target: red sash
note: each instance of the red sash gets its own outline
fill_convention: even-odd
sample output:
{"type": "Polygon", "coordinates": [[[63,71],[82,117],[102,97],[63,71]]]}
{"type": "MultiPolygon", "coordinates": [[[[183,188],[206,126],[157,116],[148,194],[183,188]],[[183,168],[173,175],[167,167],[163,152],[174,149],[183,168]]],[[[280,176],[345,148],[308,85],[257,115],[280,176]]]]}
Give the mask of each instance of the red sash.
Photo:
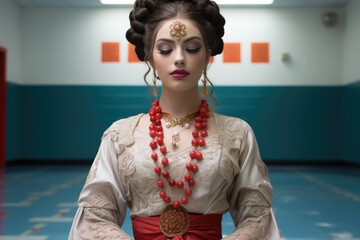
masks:
{"type": "MultiPolygon", "coordinates": [[[[221,224],[222,218],[222,214],[208,214],[204,215],[196,214],[189,214],[190,224],[188,231],[184,235],[171,238],[174,240],[217,240],[222,239],[222,229],[221,224]]],[[[159,215],[154,217],[137,217],[132,220],[133,232],[135,240],[165,240],[169,239],[161,232],[159,225],[159,215]]]]}

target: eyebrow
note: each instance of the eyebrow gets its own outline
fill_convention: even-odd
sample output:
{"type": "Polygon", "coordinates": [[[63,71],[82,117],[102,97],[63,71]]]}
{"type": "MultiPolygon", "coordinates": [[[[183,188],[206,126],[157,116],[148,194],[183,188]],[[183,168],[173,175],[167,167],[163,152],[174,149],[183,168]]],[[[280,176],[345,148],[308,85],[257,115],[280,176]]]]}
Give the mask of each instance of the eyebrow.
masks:
{"type": "MultiPolygon", "coordinates": [[[[199,37],[197,36],[193,36],[195,37],[191,37],[184,40],[184,44],[186,42],[188,42],[192,40],[197,39],[201,41],[203,40],[199,37]]],[[[171,39],[165,38],[161,38],[162,39],[158,39],[156,42],[162,41],[167,42],[173,43],[177,42],[171,39]]]]}

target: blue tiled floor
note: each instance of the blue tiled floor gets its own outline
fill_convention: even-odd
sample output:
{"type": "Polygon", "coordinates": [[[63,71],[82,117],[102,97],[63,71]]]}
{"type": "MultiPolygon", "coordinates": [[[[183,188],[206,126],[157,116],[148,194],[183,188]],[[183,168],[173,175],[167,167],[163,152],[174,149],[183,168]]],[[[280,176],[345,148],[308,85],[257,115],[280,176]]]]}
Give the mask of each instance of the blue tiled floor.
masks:
{"type": "MultiPolygon", "coordinates": [[[[360,169],[341,168],[299,167],[269,166],[270,177],[274,188],[274,209],[282,235],[287,240],[360,240],[360,169]]],[[[0,172],[0,239],[5,240],[65,240],[70,229],[72,218],[76,211],[76,202],[90,166],[83,166],[13,166],[4,171],[0,172]]],[[[223,234],[229,234],[233,229],[231,217],[227,213],[223,219],[223,234]]],[[[128,218],[124,224],[124,229],[131,235],[131,226],[128,218]]]]}

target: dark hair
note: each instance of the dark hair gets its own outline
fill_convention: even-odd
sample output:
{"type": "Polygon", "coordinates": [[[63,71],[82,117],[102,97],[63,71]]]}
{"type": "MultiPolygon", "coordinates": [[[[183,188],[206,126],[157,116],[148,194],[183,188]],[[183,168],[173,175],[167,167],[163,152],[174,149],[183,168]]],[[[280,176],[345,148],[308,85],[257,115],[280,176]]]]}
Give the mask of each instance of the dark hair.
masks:
{"type": "MultiPolygon", "coordinates": [[[[159,27],[159,23],[165,20],[173,18],[185,18],[191,20],[199,29],[203,37],[206,49],[210,51],[208,56],[214,56],[222,53],[224,44],[222,39],[224,32],[225,19],[220,13],[218,5],[214,1],[208,0],[135,0],[134,8],[129,15],[131,28],[126,33],[127,40],[135,46],[135,51],[139,59],[146,62],[148,69],[144,76],[145,83],[150,87],[150,85],[147,80],[147,76],[151,70],[151,69],[148,63],[152,63],[152,54],[153,43],[155,40],[155,34],[159,27]]],[[[214,96],[214,87],[210,80],[206,77],[206,81],[210,83],[211,87],[210,96],[215,103],[213,109],[217,104],[217,100],[214,96]]]]}
{"type": "Polygon", "coordinates": [[[182,17],[191,20],[196,24],[203,36],[206,47],[210,50],[210,55],[214,56],[221,53],[223,49],[223,40],[225,20],[223,16],[220,14],[218,5],[214,1],[206,0],[135,0],[134,9],[131,11],[129,16],[131,28],[127,31],[126,36],[127,40],[135,46],[135,50],[137,55],[140,60],[147,61],[151,60],[151,53],[155,36],[154,36],[159,23],[164,20],[177,17],[182,17]]]}

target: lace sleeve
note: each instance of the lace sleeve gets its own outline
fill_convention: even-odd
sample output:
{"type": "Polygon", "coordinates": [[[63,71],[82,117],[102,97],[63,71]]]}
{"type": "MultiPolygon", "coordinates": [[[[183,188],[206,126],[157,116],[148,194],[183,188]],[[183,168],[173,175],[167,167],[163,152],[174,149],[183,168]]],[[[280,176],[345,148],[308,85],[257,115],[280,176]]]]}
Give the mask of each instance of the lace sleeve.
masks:
{"type": "Polygon", "coordinates": [[[94,239],[109,240],[126,240],[131,239],[123,230],[119,228],[119,224],[117,220],[119,217],[116,211],[106,209],[92,208],[83,209],[84,213],[83,215],[83,219],[80,223],[79,228],[79,236],[83,239],[90,240],[94,239]]]}
{"type": "Polygon", "coordinates": [[[121,229],[126,214],[127,205],[126,188],[125,184],[121,181],[120,174],[118,167],[118,163],[121,159],[121,155],[114,146],[114,141],[115,137],[110,134],[103,138],[98,152],[89,173],[85,184],[79,198],[79,208],[75,216],[69,235],[69,240],[97,239],[100,240],[127,240],[132,238],[121,229]]]}
{"type": "Polygon", "coordinates": [[[233,233],[224,239],[231,240],[259,240],[270,239],[264,237],[267,235],[266,231],[270,221],[271,217],[271,212],[270,207],[266,200],[259,191],[251,189],[243,189],[240,193],[241,196],[238,211],[235,211],[239,219],[238,218],[239,223],[237,227],[233,233]]]}
{"type": "Polygon", "coordinates": [[[239,158],[240,172],[235,176],[231,190],[229,193],[230,212],[236,227],[235,231],[223,239],[232,240],[279,240],[280,237],[275,218],[274,217],[271,206],[272,198],[272,187],[269,180],[267,168],[261,158],[256,140],[250,125],[245,124],[245,128],[246,128],[244,141],[242,145],[241,151],[239,151],[239,158]]]}

